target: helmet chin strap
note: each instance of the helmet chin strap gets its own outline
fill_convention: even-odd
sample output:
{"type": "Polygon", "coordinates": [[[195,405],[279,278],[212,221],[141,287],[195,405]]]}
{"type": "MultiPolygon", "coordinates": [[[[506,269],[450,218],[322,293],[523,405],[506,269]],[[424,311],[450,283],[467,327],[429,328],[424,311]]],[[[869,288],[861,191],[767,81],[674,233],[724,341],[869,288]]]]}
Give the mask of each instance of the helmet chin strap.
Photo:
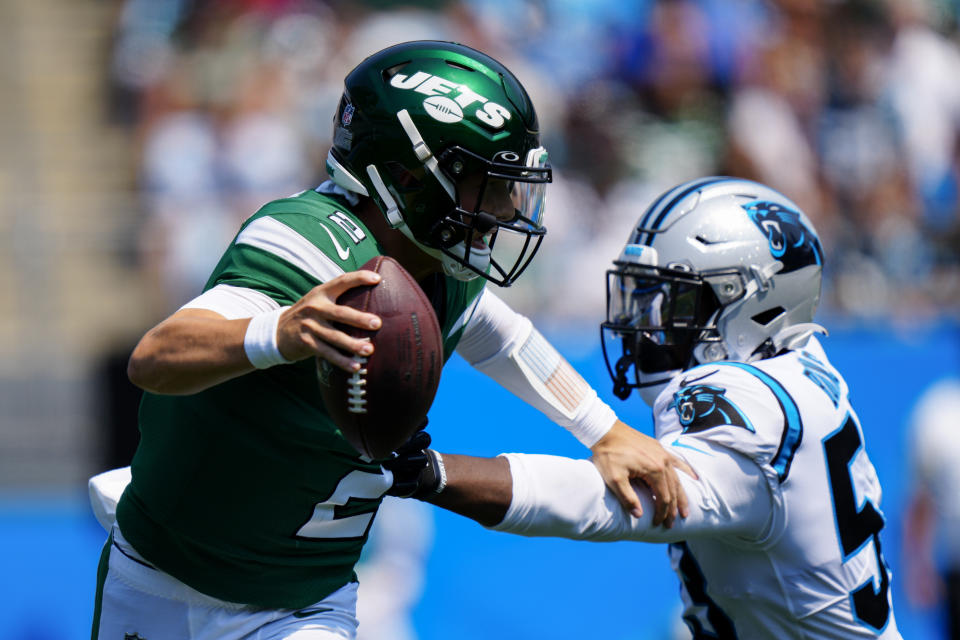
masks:
{"type": "MultiPolygon", "coordinates": [[[[462,259],[466,252],[465,241],[460,242],[447,250],[454,254],[453,257],[437,249],[426,246],[417,239],[409,228],[400,211],[396,201],[386,186],[375,166],[371,164],[367,166],[367,173],[378,195],[386,208],[385,216],[391,228],[399,230],[415,245],[425,253],[440,262],[445,274],[461,281],[468,281],[478,277],[478,273],[457,261],[457,257],[462,259]]],[[[483,272],[488,267],[490,260],[490,249],[480,250],[472,247],[470,254],[469,263],[475,268],[483,272]]]]}
{"type": "MultiPolygon", "coordinates": [[[[461,259],[465,252],[465,243],[461,242],[448,249],[454,256],[449,255],[439,250],[427,246],[418,241],[405,223],[397,227],[407,238],[423,252],[437,260],[441,265],[445,274],[461,281],[469,281],[479,277],[479,274],[457,260],[457,257],[461,259]]],[[[490,249],[478,250],[472,247],[469,260],[470,265],[483,272],[490,263],[490,249]]]]}
{"type": "Polygon", "coordinates": [[[443,172],[440,168],[437,160],[430,149],[426,144],[406,109],[399,111],[396,115],[413,146],[413,150],[418,159],[433,175],[449,195],[452,201],[456,203],[456,190],[454,184],[443,172]]]}

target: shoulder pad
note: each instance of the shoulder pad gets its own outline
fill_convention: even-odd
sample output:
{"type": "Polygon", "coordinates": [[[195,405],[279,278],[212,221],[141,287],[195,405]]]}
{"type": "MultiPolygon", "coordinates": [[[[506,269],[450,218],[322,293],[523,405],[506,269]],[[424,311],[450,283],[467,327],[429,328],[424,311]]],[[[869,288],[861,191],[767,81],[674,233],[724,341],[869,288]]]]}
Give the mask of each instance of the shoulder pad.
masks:
{"type": "Polygon", "coordinates": [[[364,224],[337,199],[310,191],[268,203],[246,222],[237,242],[251,243],[252,238],[261,238],[260,247],[285,259],[290,253],[326,266],[313,274],[322,282],[340,273],[354,270],[380,253],[378,244],[364,224]]]}
{"type": "Polygon", "coordinates": [[[758,367],[741,363],[725,362],[699,366],[675,377],[658,399],[655,408],[656,429],[658,438],[672,434],[701,438],[742,453],[761,465],[770,465],[783,480],[802,434],[799,409],[780,382],[758,367]]]}

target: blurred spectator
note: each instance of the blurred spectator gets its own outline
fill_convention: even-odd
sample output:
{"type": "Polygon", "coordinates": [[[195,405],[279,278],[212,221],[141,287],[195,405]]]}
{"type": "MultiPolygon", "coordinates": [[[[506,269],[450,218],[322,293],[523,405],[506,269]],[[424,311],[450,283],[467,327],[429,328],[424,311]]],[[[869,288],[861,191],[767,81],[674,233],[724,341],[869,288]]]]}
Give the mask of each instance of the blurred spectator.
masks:
{"type": "Polygon", "coordinates": [[[819,172],[820,168],[814,141],[815,121],[825,102],[826,81],[825,52],[822,47],[822,8],[819,2],[805,7],[786,7],[783,14],[768,15],[768,34],[758,40],[754,56],[745,61],[731,98],[726,124],[728,145],[725,159],[727,173],[757,180],[790,195],[811,217],[824,239],[830,236],[829,224],[824,218],[819,172]]]}
{"type": "Polygon", "coordinates": [[[955,436],[956,427],[960,420],[960,379],[950,378],[934,384],[918,400],[910,421],[910,460],[914,490],[904,516],[903,564],[908,597],[915,606],[925,609],[940,604],[945,613],[945,638],[960,639],[960,536],[956,535],[960,526],[960,441],[955,436]]]}
{"type": "Polygon", "coordinates": [[[928,0],[888,0],[897,31],[889,61],[889,91],[891,103],[897,114],[903,133],[911,177],[923,204],[926,221],[933,229],[942,229],[954,222],[957,203],[957,185],[954,173],[954,146],[960,126],[960,84],[946,79],[960,77],[960,49],[957,44],[934,29],[934,5],[928,0]]]}
{"type": "Polygon", "coordinates": [[[595,322],[602,312],[602,295],[595,283],[607,266],[598,256],[664,187],[701,174],[729,174],[761,180],[789,194],[812,216],[833,259],[825,283],[824,307],[854,317],[956,313],[960,294],[958,143],[960,139],[960,88],[948,79],[960,75],[955,12],[939,0],[839,0],[827,4],[792,0],[602,0],[598,2],[484,0],[350,3],[339,0],[215,0],[150,2],[127,0],[119,14],[111,66],[112,83],[143,150],[142,180],[145,187],[144,262],[163,297],[163,313],[197,289],[214,250],[262,200],[306,187],[320,175],[343,71],[384,42],[423,38],[454,39],[493,52],[522,78],[539,104],[556,175],[545,222],[550,231],[539,261],[506,297],[523,312],[560,321],[595,322]],[[542,299],[543,280],[560,275],[571,284],[571,299],[542,299]]]}

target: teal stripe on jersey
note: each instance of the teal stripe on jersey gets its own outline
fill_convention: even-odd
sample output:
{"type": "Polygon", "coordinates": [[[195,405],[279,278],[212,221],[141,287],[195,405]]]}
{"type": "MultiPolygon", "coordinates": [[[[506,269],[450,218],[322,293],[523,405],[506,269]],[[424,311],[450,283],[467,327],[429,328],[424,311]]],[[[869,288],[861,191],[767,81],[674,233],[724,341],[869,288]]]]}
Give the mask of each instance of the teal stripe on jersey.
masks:
{"type": "Polygon", "coordinates": [[[803,428],[800,412],[795,402],[783,386],[775,379],[757,367],[747,364],[735,362],[717,362],[711,364],[731,366],[744,370],[758,378],[771,389],[779,404],[784,416],[784,426],[778,450],[771,463],[781,483],[787,479],[792,461],[797,449],[802,442],[803,428]]]}

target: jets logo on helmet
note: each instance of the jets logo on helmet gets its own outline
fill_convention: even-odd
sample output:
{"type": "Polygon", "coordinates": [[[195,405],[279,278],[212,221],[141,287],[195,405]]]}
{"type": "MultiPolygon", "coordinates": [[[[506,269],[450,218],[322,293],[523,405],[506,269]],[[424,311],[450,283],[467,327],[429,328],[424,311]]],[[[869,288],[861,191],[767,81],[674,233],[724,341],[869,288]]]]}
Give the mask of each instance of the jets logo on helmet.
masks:
{"type": "Polygon", "coordinates": [[[392,46],[364,60],[345,78],[345,91],[334,123],[333,147],[327,157],[327,169],[333,181],[344,189],[373,199],[391,227],[403,233],[420,249],[438,261],[446,274],[462,281],[482,277],[501,286],[509,286],[525,270],[536,253],[547,230],[543,224],[545,188],[553,178],[546,151],[539,144],[539,127],[534,107],[522,85],[508,69],[487,55],[454,42],[418,41],[392,46]]]}
{"type": "Polygon", "coordinates": [[[423,104],[426,111],[429,115],[440,122],[451,123],[460,122],[463,118],[463,112],[459,105],[451,99],[443,96],[433,96],[426,99],[423,104]]]}
{"type": "Polygon", "coordinates": [[[418,71],[410,75],[398,73],[389,81],[392,87],[404,90],[412,90],[431,97],[424,101],[424,107],[431,116],[440,121],[449,123],[458,122],[463,119],[463,110],[478,102],[483,106],[474,111],[474,117],[493,129],[501,129],[511,117],[510,111],[503,106],[475,92],[465,84],[460,84],[422,71],[418,71]],[[450,94],[449,98],[436,98],[450,94]],[[458,118],[453,114],[459,114],[458,118]]]}

